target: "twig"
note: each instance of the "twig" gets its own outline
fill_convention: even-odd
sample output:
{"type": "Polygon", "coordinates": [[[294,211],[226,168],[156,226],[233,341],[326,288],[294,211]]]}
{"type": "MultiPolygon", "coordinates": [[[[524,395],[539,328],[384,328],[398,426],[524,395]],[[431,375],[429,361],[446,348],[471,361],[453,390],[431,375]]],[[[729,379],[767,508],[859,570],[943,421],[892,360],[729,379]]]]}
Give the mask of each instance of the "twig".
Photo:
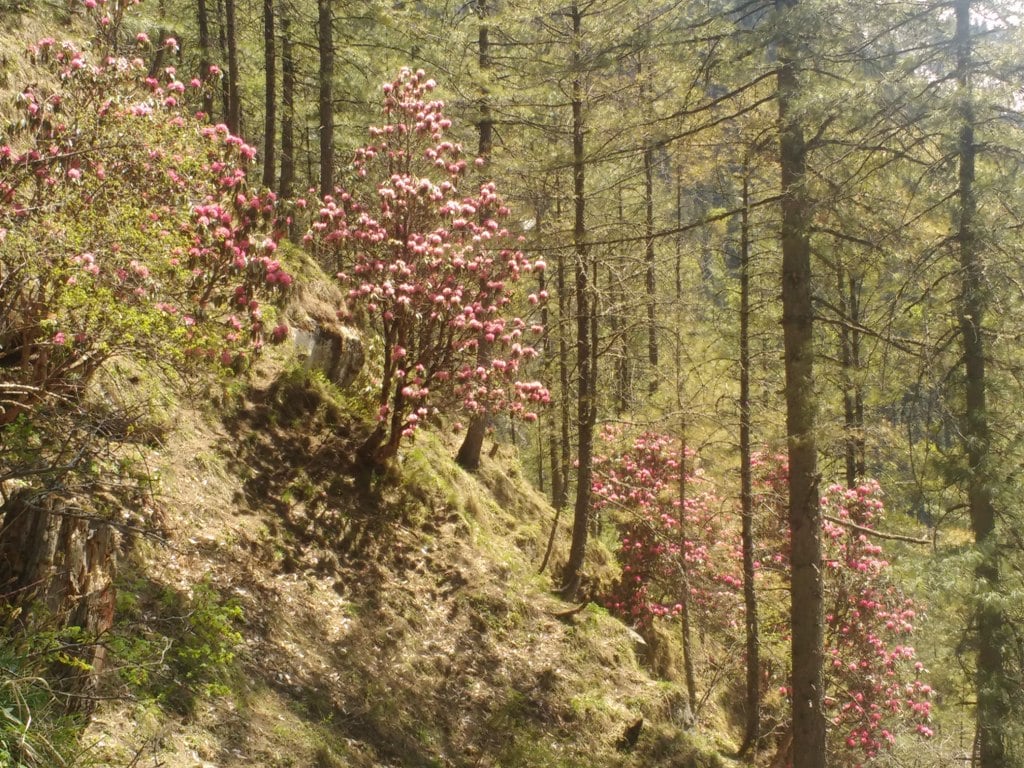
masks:
{"type": "Polygon", "coordinates": [[[822,515],[825,520],[880,539],[893,540],[922,545],[928,545],[932,543],[930,538],[916,538],[898,534],[882,532],[871,528],[859,525],[849,521],[833,517],[829,515],[822,515]]]}

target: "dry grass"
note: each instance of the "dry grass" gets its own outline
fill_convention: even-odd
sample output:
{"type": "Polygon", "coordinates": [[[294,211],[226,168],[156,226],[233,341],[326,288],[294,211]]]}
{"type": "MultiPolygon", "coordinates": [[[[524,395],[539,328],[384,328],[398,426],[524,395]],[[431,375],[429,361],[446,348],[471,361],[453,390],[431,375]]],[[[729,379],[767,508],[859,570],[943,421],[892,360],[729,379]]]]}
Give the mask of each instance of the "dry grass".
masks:
{"type": "Polygon", "coordinates": [[[238,599],[245,613],[240,664],[230,696],[202,700],[190,717],[173,716],[154,705],[123,703],[104,708],[87,735],[103,765],[126,765],[143,746],[146,764],[174,768],[254,766],[498,766],[711,765],[681,732],[678,685],[653,680],[638,666],[629,630],[593,606],[564,621],[553,615],[568,607],[550,594],[548,577],[535,573],[554,513],[500,454],[475,477],[466,474],[449,460],[453,447],[426,433],[404,453],[398,472],[361,494],[347,476],[352,438],[329,418],[323,397],[294,400],[273,395],[272,372],[265,372],[264,384],[231,419],[219,422],[194,409],[179,413],[179,428],[159,454],[168,545],[151,549],[138,567],[148,578],[183,592],[205,576],[220,594],[238,599]],[[625,728],[642,715],[647,723],[633,754],[619,752],[615,745],[625,728]]]}

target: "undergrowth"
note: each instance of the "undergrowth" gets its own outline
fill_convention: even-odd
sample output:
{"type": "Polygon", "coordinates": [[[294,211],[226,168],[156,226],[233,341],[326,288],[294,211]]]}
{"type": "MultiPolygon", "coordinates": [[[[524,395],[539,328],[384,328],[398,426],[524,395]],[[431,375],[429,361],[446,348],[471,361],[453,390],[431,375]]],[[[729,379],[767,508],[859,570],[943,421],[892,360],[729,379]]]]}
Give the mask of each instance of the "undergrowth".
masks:
{"type": "Polygon", "coordinates": [[[40,627],[27,628],[19,625],[17,615],[8,614],[0,623],[0,768],[69,768],[77,764],[74,756],[78,753],[82,719],[67,712],[68,701],[54,686],[54,669],[69,658],[64,651],[70,634],[40,627]]]}

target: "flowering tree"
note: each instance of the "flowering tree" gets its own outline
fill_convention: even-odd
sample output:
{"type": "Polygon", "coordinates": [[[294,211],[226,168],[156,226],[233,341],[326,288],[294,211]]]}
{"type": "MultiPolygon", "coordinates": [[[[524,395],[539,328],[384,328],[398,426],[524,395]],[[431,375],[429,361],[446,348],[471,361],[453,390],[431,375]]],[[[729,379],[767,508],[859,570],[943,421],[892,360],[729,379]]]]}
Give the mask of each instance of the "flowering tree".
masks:
{"type": "MultiPolygon", "coordinates": [[[[885,512],[878,483],[866,480],[854,490],[832,485],[823,498],[826,575],[826,704],[833,727],[833,754],[844,756],[840,765],[860,765],[883,753],[902,731],[929,737],[930,687],[919,678],[923,668],[910,644],[916,609],[887,577],[889,564],[868,533],[885,512]]],[[[701,613],[706,627],[731,628],[740,616],[737,532],[723,522],[718,499],[701,478],[688,475],[685,509],[680,513],[680,468],[678,442],[660,434],[646,433],[634,439],[627,448],[599,458],[595,464],[594,494],[597,510],[614,515],[621,534],[618,555],[623,574],[606,599],[609,610],[642,628],[659,618],[675,618],[681,613],[680,586],[685,583],[691,606],[701,613]]],[[[759,496],[757,582],[764,593],[787,590],[790,570],[786,500],[788,477],[784,456],[759,456],[754,461],[759,496]]],[[[762,643],[782,646],[790,628],[782,619],[762,625],[762,643]]],[[[788,696],[788,680],[779,678],[774,685],[788,696]]],[[[615,430],[604,431],[609,443],[617,437],[615,430]]],[[[776,674],[770,664],[763,672],[776,674]]]]}
{"type": "MultiPolygon", "coordinates": [[[[649,432],[636,437],[625,451],[595,458],[594,510],[611,515],[620,530],[619,560],[622,566],[622,576],[605,600],[610,611],[643,628],[655,619],[679,617],[686,600],[708,620],[730,623],[732,610],[723,610],[726,605],[735,606],[740,580],[736,572],[735,533],[723,527],[721,506],[701,473],[686,473],[686,498],[681,501],[682,479],[678,441],[663,434],[649,432]]],[[[606,443],[616,438],[616,430],[606,429],[603,434],[606,443]]]]}
{"type": "MultiPolygon", "coordinates": [[[[90,52],[46,37],[28,48],[29,65],[45,72],[17,96],[15,120],[0,137],[0,478],[0,593],[5,601],[29,601],[41,590],[53,615],[99,634],[109,627],[113,611],[112,561],[118,548],[113,528],[128,510],[143,510],[144,476],[133,472],[124,446],[136,440],[140,410],[119,406],[114,396],[96,397],[90,385],[112,359],[150,360],[174,371],[203,364],[226,370],[243,368],[267,336],[281,338],[287,330],[280,326],[267,333],[274,309],[263,304],[292,280],[275,258],[276,200],[247,188],[245,168],[254,151],[221,126],[208,126],[193,118],[183,102],[201,83],[182,83],[171,66],[148,78],[142,58],[104,55],[101,41],[90,52]],[[72,504],[74,515],[58,514],[72,504]]],[[[85,0],[84,6],[108,40],[127,4],[85,0]]],[[[153,46],[143,34],[132,43],[140,54],[153,46]]]]}
{"type": "MultiPolygon", "coordinates": [[[[822,498],[826,627],[825,651],[826,705],[833,729],[833,754],[844,756],[841,765],[859,765],[880,755],[895,742],[898,734],[909,730],[925,737],[932,735],[929,725],[931,687],[919,678],[923,670],[911,643],[916,613],[914,606],[888,578],[889,565],[880,546],[871,541],[869,531],[885,515],[879,483],[867,479],[854,489],[832,484],[822,498]]],[[[759,534],[761,553],[758,563],[758,580],[763,586],[789,584],[788,536],[785,521],[785,496],[788,480],[784,456],[755,458],[760,497],[765,501],[759,534]]],[[[778,625],[764,634],[774,633],[777,641],[789,630],[778,625]]],[[[782,692],[788,694],[788,683],[777,681],[782,692]]]]}
{"type": "MultiPolygon", "coordinates": [[[[383,341],[383,364],[378,384],[378,424],[359,452],[367,465],[378,465],[396,454],[400,441],[437,410],[459,404],[469,413],[500,410],[531,420],[530,404],[548,401],[548,391],[538,382],[518,382],[521,362],[537,355],[527,338],[543,329],[513,315],[513,283],[524,273],[544,269],[543,261],[531,262],[518,250],[503,223],[510,213],[490,181],[466,190],[468,166],[460,145],[444,138],[452,123],[443,115],[443,103],[428,98],[435,85],[420,71],[402,70],[396,80],[384,85],[384,125],[370,130],[371,143],[357,150],[353,163],[355,179],[351,187],[325,198],[306,242],[337,270],[352,303],[366,311],[383,341]]],[[[531,304],[545,297],[531,294],[531,304]]]]}
{"type": "MultiPolygon", "coordinates": [[[[146,77],[142,60],[110,56],[95,60],[88,53],[47,37],[28,49],[31,60],[54,73],[56,87],[27,86],[18,97],[19,120],[0,144],[0,335],[7,377],[0,387],[0,425],[9,424],[39,399],[80,391],[107,358],[128,352],[178,364],[187,359],[210,359],[238,369],[265,338],[263,298],[292,281],[276,259],[275,199],[247,190],[245,168],[255,152],[222,126],[204,126],[187,115],[182,103],[187,87],[170,66],[157,77],[146,77]]],[[[139,48],[150,44],[140,35],[139,48]]]]}

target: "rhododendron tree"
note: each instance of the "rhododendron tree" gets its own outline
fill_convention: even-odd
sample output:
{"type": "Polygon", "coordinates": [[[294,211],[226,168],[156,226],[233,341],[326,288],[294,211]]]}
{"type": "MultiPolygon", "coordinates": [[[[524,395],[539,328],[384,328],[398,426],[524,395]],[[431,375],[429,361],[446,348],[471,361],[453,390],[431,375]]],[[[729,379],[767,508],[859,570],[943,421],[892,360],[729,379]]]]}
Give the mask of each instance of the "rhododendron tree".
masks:
{"type": "MultiPolygon", "coordinates": [[[[531,420],[535,419],[531,406],[548,400],[547,390],[538,382],[520,380],[523,364],[537,354],[529,340],[542,329],[514,315],[513,285],[523,274],[543,269],[543,263],[529,261],[503,223],[510,215],[493,182],[472,184],[468,177],[471,166],[458,143],[445,138],[451,123],[444,115],[442,102],[429,98],[435,84],[420,71],[402,70],[397,79],[383,86],[384,125],[370,129],[370,143],[356,151],[352,166],[354,178],[349,186],[324,199],[306,243],[339,274],[353,306],[363,309],[378,331],[383,344],[383,361],[378,383],[378,424],[359,452],[368,465],[378,465],[395,454],[402,438],[410,435],[439,409],[459,406],[469,413],[502,411],[531,420]]],[[[531,304],[545,297],[530,295],[531,304]]]]}
{"type": "MultiPolygon", "coordinates": [[[[922,678],[923,665],[916,660],[912,640],[916,609],[888,577],[889,567],[882,550],[867,533],[884,515],[881,490],[875,481],[864,481],[855,490],[832,485],[823,497],[825,554],[827,688],[825,700],[832,727],[832,754],[839,765],[860,765],[882,754],[903,733],[930,736],[931,689],[922,678]]],[[[699,473],[686,475],[686,506],[681,514],[679,442],[654,432],[635,437],[624,449],[611,450],[595,462],[595,511],[610,516],[619,527],[622,576],[605,600],[611,611],[642,629],[658,619],[678,617],[683,607],[678,600],[684,582],[692,616],[701,616],[705,629],[738,627],[741,614],[738,532],[723,520],[722,503],[699,473]]],[[[758,510],[756,574],[759,591],[766,594],[787,590],[790,571],[786,501],[789,480],[784,456],[754,456],[758,510]]],[[[765,612],[760,639],[766,651],[764,674],[770,677],[785,669],[785,648],[789,630],[785,612],[765,612]]],[[[604,436],[609,449],[622,440],[617,429],[605,429],[604,436]]],[[[788,695],[788,679],[775,677],[774,688],[788,695]]]]}
{"type": "MultiPolygon", "coordinates": [[[[623,573],[604,600],[610,611],[642,628],[658,618],[676,618],[684,609],[683,600],[709,623],[730,625],[735,617],[740,581],[734,551],[737,545],[735,532],[725,527],[721,501],[716,497],[711,486],[700,472],[686,472],[686,499],[680,499],[682,466],[678,440],[663,434],[648,432],[635,437],[624,450],[610,452],[596,457],[593,488],[596,512],[614,519],[620,534],[620,546],[617,554],[623,573]]],[[[601,437],[610,449],[620,438],[616,429],[606,428],[601,437]]]]}
{"type": "Polygon", "coordinates": [[[29,47],[31,62],[52,72],[54,85],[28,85],[17,98],[18,119],[0,142],[0,334],[6,371],[0,425],[10,423],[36,400],[80,391],[105,360],[125,352],[181,366],[187,358],[238,368],[262,344],[269,315],[262,302],[292,281],[276,259],[276,202],[272,196],[248,190],[245,169],[254,151],[222,127],[205,126],[190,116],[184,104],[189,89],[170,67],[149,78],[141,59],[99,55],[47,38],[29,47]]]}
{"type": "MultiPolygon", "coordinates": [[[[912,642],[916,609],[888,577],[890,567],[881,547],[866,533],[884,517],[881,488],[874,480],[864,480],[854,489],[832,484],[822,498],[826,620],[825,649],[826,705],[832,728],[832,753],[844,765],[859,765],[877,757],[894,744],[898,735],[909,732],[926,737],[932,735],[929,724],[931,687],[922,680],[923,665],[917,661],[912,642]]],[[[785,522],[785,497],[788,479],[784,456],[756,456],[754,461],[759,494],[763,502],[759,538],[758,579],[761,587],[786,585],[789,579],[788,541],[785,522]]],[[[779,641],[787,631],[786,625],[764,626],[761,638],[766,642],[779,641]]],[[[775,682],[785,694],[789,686],[783,679],[775,682]]]]}
{"type": "MultiPolygon", "coordinates": [[[[276,258],[276,200],[248,189],[245,170],[255,153],[222,127],[208,126],[191,116],[186,103],[201,86],[182,83],[171,66],[150,74],[142,59],[102,53],[127,3],[89,0],[83,5],[103,34],[86,50],[45,37],[27,51],[33,81],[16,95],[13,119],[0,134],[0,481],[0,602],[20,605],[30,617],[36,596],[45,596],[47,622],[73,624],[88,638],[102,636],[113,623],[118,526],[146,527],[152,483],[132,447],[160,435],[146,393],[130,392],[134,374],[148,375],[157,364],[167,373],[198,368],[225,371],[243,368],[267,336],[275,311],[268,301],[292,280],[276,258]],[[116,375],[127,366],[132,378],[116,375]]],[[[92,701],[85,693],[104,656],[102,646],[72,648],[82,661],[73,664],[75,703],[92,701]]],[[[142,36],[132,44],[139,55],[154,45],[142,36]]],[[[280,325],[268,335],[283,337],[280,325]]]]}

